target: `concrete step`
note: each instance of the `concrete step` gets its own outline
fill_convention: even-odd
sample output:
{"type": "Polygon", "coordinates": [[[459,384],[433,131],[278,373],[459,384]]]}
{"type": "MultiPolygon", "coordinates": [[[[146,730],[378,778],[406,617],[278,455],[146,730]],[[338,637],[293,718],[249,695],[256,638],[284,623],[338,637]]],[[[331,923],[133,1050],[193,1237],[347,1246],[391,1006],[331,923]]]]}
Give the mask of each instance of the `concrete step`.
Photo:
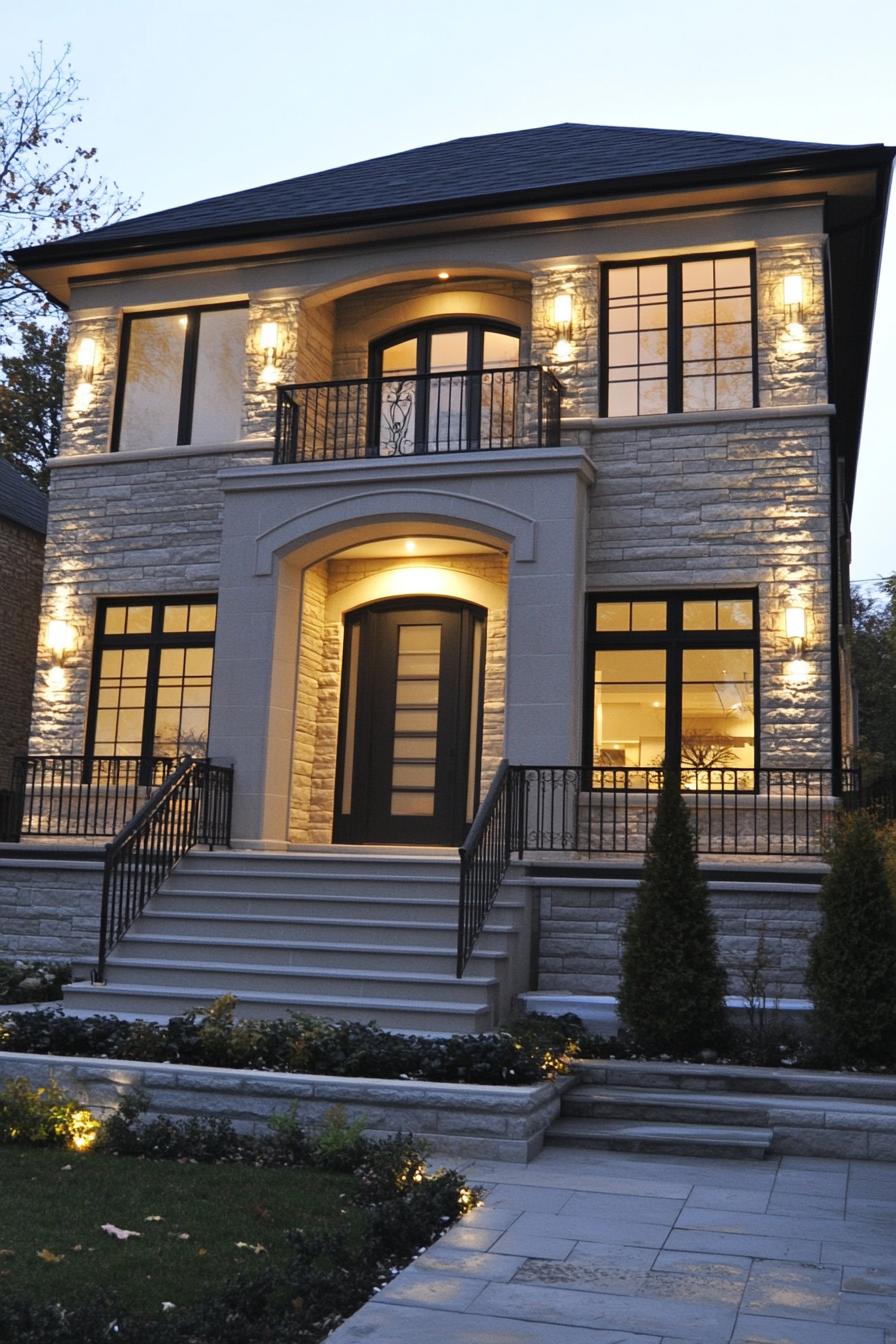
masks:
{"type": "MultiPolygon", "coordinates": [[[[362,917],[319,917],[303,910],[293,918],[286,915],[230,914],[190,909],[182,911],[170,909],[167,903],[159,909],[155,897],[140,917],[141,932],[178,938],[238,938],[245,943],[254,940],[301,939],[309,943],[338,942],[344,946],[359,944],[385,945],[391,948],[417,946],[424,941],[428,946],[454,950],[457,939],[456,920],[422,922],[408,918],[403,921],[362,917]]],[[[508,942],[519,937],[519,930],[510,923],[492,923],[477,939],[477,951],[504,952],[508,942]]]]}
{"type": "Polygon", "coordinates": [[[462,981],[447,975],[408,972],[335,969],[322,969],[313,965],[293,966],[248,966],[242,961],[173,960],[120,956],[121,944],[107,960],[106,977],[110,984],[126,983],[150,986],[185,986],[190,990],[224,986],[220,993],[256,993],[301,996],[320,994],[346,999],[373,997],[411,1004],[418,999],[446,1003],[490,1003],[497,998],[498,984],[495,978],[465,975],[462,981]]]}
{"type": "MultiPolygon", "coordinates": [[[[349,998],[325,994],[280,994],[243,991],[237,997],[236,1016],[257,1019],[278,1018],[297,1013],[337,1020],[373,1022],[384,1028],[411,1033],[425,1031],[441,1034],[478,1033],[492,1029],[492,1010],[488,1002],[455,1003],[433,1002],[422,998],[408,1004],[374,996],[349,998]]],[[[166,1019],[191,1009],[205,1007],[233,989],[226,980],[215,987],[154,986],[123,982],[104,986],[72,985],[65,989],[65,1005],[83,1013],[143,1015],[148,1017],[166,1019]]]]}
{"type": "MultiPolygon", "coordinates": [[[[115,964],[145,957],[183,962],[201,956],[203,962],[238,962],[244,966],[265,966],[270,969],[304,967],[369,971],[396,976],[406,972],[443,976],[454,975],[456,950],[450,946],[434,947],[421,942],[421,930],[417,929],[418,945],[396,945],[314,941],[299,939],[279,939],[204,937],[191,936],[182,938],[145,932],[146,922],[141,919],[139,932],[131,931],[115,950],[115,964]]],[[[474,976],[496,977],[507,959],[507,953],[483,951],[477,947],[470,959],[469,968],[474,976]]],[[[303,933],[303,926],[295,926],[292,934],[303,933]]]]}
{"type": "Polygon", "coordinates": [[[618,1151],[669,1154],[704,1157],[711,1156],[762,1159],[767,1153],[772,1141],[772,1131],[767,1128],[720,1125],[672,1124],[570,1117],[561,1117],[550,1126],[545,1135],[546,1143],[618,1151]]]}
{"type": "Polygon", "coordinates": [[[854,1098],[896,1102],[896,1075],[838,1073],[781,1068],[768,1069],[729,1065],[680,1064],[638,1061],[579,1060],[573,1066],[573,1071],[583,1086],[671,1091],[720,1095],[734,1094],[745,1097],[756,1094],[781,1100],[797,1097],[854,1098]]]}
{"type": "MultiPolygon", "coordinates": [[[[416,895],[401,894],[394,882],[390,893],[373,896],[356,892],[353,885],[339,893],[269,891],[266,887],[238,890],[181,890],[172,880],[151,900],[154,912],[191,913],[195,912],[303,918],[305,913],[327,918],[363,919],[368,918],[417,923],[454,923],[456,929],[458,903],[457,890],[437,899],[423,899],[416,895]]],[[[492,915],[502,923],[522,924],[525,914],[524,902],[501,899],[495,902],[492,915]]]]}
{"type": "Polygon", "coordinates": [[[631,1088],[618,1088],[582,1085],[572,1090],[564,1100],[562,1113],[565,1118],[591,1118],[603,1120],[631,1120],[641,1122],[665,1122],[673,1124],[757,1126],[767,1126],[769,1098],[759,1095],[688,1093],[678,1089],[666,1091],[631,1088]]]}

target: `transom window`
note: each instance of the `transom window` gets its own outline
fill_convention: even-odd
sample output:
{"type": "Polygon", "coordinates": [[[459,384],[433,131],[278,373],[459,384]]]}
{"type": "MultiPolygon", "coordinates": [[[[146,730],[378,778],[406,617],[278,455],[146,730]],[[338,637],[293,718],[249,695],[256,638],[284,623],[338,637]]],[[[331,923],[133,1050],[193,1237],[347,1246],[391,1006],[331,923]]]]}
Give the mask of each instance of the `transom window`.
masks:
{"type": "Polygon", "coordinates": [[[112,449],[132,450],[191,444],[198,445],[233,442],[239,438],[242,407],[246,342],[248,323],[248,304],[242,303],[126,315],[124,319],[112,449]]]}
{"type": "Polygon", "coordinates": [[[99,603],[86,750],[88,755],[158,757],[175,758],[183,754],[205,755],[207,746],[216,618],[216,600],[208,596],[181,598],[104,600],[99,603]]]}
{"type": "Polygon", "coordinates": [[[713,256],[605,265],[602,290],[602,405],[607,416],[630,416],[751,407],[756,404],[755,304],[754,255],[729,253],[713,256]]]}
{"type": "Polygon", "coordinates": [[[644,787],[655,782],[649,772],[670,760],[679,762],[686,788],[755,788],[758,665],[757,603],[754,592],[718,592],[714,593],[592,597],[589,601],[589,680],[593,702],[585,758],[594,769],[594,788],[644,787]]]}

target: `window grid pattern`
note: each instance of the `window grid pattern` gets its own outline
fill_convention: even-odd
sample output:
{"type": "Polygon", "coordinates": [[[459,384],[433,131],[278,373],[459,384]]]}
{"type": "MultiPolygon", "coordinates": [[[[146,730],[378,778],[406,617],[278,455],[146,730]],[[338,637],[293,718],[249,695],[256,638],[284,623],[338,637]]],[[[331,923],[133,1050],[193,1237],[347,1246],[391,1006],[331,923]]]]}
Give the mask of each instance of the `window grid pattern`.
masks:
{"type": "Polygon", "coordinates": [[[665,264],[610,268],[607,274],[608,415],[662,414],[668,409],[668,269],[665,264]]]}
{"type": "Polygon", "coordinates": [[[711,258],[683,263],[681,267],[682,309],[682,410],[687,411],[744,408],[753,405],[753,351],[751,266],[749,256],[711,258]]]}
{"type": "Polygon", "coordinates": [[[92,696],[88,718],[86,754],[104,756],[176,757],[185,753],[202,756],[206,752],[211,695],[216,604],[214,599],[177,598],[134,601],[102,600],[98,611],[92,696]]]}

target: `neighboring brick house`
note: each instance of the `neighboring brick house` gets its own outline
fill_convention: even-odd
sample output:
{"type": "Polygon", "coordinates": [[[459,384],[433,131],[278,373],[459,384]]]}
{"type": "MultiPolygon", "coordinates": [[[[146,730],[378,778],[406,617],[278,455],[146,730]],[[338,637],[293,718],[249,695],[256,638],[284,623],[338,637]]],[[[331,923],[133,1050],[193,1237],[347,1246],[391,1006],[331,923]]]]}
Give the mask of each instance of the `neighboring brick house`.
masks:
{"type": "Polygon", "coordinates": [[[27,752],[34,684],[41,602],[45,537],[47,526],[47,500],[45,495],[21,476],[9,462],[0,458],[0,633],[0,790],[9,786],[13,758],[27,752]]]}
{"type": "Polygon", "coordinates": [[[680,764],[706,851],[816,855],[821,822],[836,802],[851,718],[845,645],[848,530],[892,150],[713,134],[563,125],[453,141],[159,212],[15,254],[19,267],[69,311],[71,335],[61,449],[53,467],[44,613],[72,629],[64,685],[49,686],[42,662],[32,728],[32,754],[143,759],[204,750],[235,765],[233,837],[242,848],[323,845],[459,845],[500,763],[564,769],[530,773],[523,847],[597,856],[638,851],[662,761],[680,764]]]}

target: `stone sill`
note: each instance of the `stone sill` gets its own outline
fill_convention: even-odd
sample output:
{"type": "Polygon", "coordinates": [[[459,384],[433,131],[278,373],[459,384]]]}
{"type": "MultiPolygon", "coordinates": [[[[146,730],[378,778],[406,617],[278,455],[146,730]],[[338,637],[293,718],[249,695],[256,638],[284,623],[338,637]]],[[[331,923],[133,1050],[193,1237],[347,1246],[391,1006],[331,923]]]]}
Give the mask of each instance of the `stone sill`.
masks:
{"type": "Polygon", "coordinates": [[[734,422],[765,422],[783,419],[830,418],[836,414],[836,406],[826,403],[787,406],[759,407],[714,411],[675,413],[645,416],[593,417],[562,417],[561,430],[587,430],[598,432],[645,428],[672,428],[692,426],[711,426],[734,422]]]}
{"type": "Polygon", "coordinates": [[[145,450],[140,450],[75,454],[58,457],[48,464],[51,470],[83,466],[95,466],[103,464],[138,462],[242,454],[265,454],[272,455],[274,446],[273,438],[265,438],[198,446],[184,445],[145,450]]]}
{"type": "Polygon", "coordinates": [[[525,1087],[431,1083],[414,1080],[351,1078],[314,1074],[293,1074],[150,1062],[0,1052],[0,1082],[23,1076],[33,1085],[44,1085],[51,1077],[65,1090],[101,1114],[110,1112],[125,1093],[138,1086],[150,1095],[150,1113],[178,1118],[209,1115],[229,1119],[237,1129],[250,1132],[265,1128],[270,1117],[296,1105],[300,1125],[315,1128],[334,1105],[343,1105],[351,1119],[364,1118],[368,1136],[379,1137],[401,1131],[427,1141],[444,1153],[490,1160],[528,1162],[541,1150],[545,1130],[559,1113],[561,1094],[574,1082],[570,1076],[525,1087]]]}

